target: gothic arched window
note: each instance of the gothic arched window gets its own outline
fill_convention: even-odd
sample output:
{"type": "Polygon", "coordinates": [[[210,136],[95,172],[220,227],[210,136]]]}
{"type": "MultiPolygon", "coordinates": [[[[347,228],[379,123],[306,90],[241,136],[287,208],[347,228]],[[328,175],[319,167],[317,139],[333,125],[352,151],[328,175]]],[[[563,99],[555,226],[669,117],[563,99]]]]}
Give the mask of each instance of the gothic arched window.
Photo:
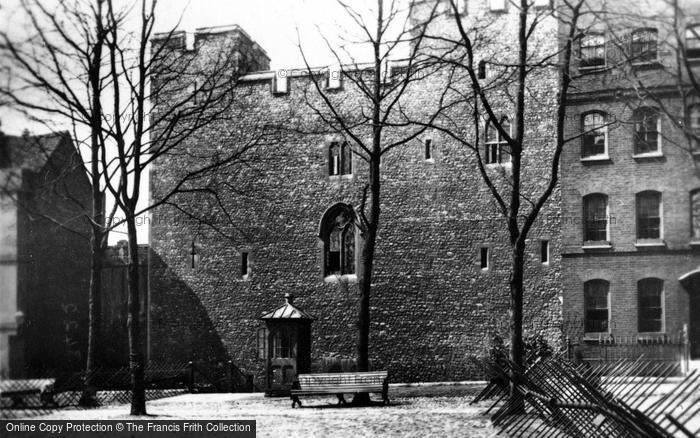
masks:
{"type": "Polygon", "coordinates": [[[337,275],[344,275],[355,274],[355,236],[354,213],[350,206],[343,204],[338,204],[326,212],[323,219],[321,229],[321,237],[323,241],[324,249],[324,276],[337,275]]]}

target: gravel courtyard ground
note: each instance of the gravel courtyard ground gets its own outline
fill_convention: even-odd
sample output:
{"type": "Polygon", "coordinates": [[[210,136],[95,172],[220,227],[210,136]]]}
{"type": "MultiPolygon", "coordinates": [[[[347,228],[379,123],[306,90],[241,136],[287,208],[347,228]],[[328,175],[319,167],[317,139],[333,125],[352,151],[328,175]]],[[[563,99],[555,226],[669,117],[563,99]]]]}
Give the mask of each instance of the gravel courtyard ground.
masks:
{"type": "MultiPolygon", "coordinates": [[[[485,405],[469,406],[475,387],[427,388],[392,388],[389,393],[392,398],[391,405],[361,408],[347,407],[336,407],[336,397],[308,397],[303,399],[304,408],[292,409],[288,398],[266,398],[261,394],[189,394],[148,402],[149,419],[256,419],[259,437],[397,437],[412,436],[473,437],[495,437],[496,430],[491,427],[489,418],[482,415],[485,405]]],[[[129,419],[128,406],[121,405],[89,410],[64,410],[32,419],[129,419]]]]}

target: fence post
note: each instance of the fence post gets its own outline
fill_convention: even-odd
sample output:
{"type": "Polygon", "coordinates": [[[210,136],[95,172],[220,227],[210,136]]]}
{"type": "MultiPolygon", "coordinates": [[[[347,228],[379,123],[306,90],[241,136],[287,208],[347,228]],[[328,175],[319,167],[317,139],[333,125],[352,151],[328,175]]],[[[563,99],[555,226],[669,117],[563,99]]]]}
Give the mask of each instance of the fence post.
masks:
{"type": "Polygon", "coordinates": [[[680,345],[681,351],[681,358],[682,368],[685,376],[690,372],[690,346],[688,332],[688,324],[684,324],[680,335],[681,339],[680,345]]]}
{"type": "Polygon", "coordinates": [[[227,363],[227,370],[226,368],[228,387],[228,392],[234,392],[233,390],[234,386],[233,379],[233,363],[230,359],[227,363]]]}
{"type": "Polygon", "coordinates": [[[195,378],[194,373],[194,365],[192,361],[190,361],[187,366],[188,370],[188,389],[190,393],[194,393],[194,382],[195,378]]]}

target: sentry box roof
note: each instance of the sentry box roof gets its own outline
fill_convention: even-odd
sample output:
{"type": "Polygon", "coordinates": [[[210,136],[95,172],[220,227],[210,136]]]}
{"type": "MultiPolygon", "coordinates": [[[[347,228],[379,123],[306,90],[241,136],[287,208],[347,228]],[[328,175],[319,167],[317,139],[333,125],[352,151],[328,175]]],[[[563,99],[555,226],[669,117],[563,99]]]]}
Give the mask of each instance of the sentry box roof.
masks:
{"type": "Polygon", "coordinates": [[[290,319],[305,320],[314,320],[315,317],[301,309],[293,305],[294,296],[288,292],[285,296],[285,304],[278,308],[272,311],[264,313],[259,319],[266,320],[290,319]]]}

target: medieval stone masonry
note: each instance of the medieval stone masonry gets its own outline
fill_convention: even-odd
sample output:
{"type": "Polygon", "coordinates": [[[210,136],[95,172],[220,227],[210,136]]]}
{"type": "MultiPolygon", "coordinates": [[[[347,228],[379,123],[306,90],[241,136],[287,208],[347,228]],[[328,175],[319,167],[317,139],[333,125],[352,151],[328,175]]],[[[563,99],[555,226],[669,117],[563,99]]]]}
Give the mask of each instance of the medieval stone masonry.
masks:
{"type": "MultiPolygon", "coordinates": [[[[297,304],[317,318],[312,325],[312,360],[355,357],[357,296],[354,273],[358,230],[352,225],[339,236],[328,236],[329,222],[337,221],[343,204],[359,208],[367,173],[364,161],[342,150],[347,139],[335,136],[298,133],[281,129],[250,157],[251,168],[220,175],[213,184],[234,181],[225,201],[234,222],[217,221],[231,239],[193,221],[172,225],[182,213],[173,208],[161,208],[154,216],[151,233],[154,258],[151,274],[151,359],[165,358],[231,360],[249,372],[260,372],[264,362],[258,358],[257,337],[261,314],[278,306],[285,293],[294,293],[297,304]],[[193,240],[201,262],[192,269],[191,248],[193,240]],[[241,273],[243,256],[247,267],[241,273]]],[[[437,133],[430,132],[391,152],[383,160],[382,212],[371,304],[371,360],[374,367],[390,369],[395,381],[459,380],[477,376],[467,356],[485,353],[494,334],[506,335],[510,251],[503,223],[478,172],[472,151],[437,133]]],[[[230,123],[213,128],[186,146],[188,151],[233,147],[261,125],[313,126],[318,120],[305,101],[312,98],[311,82],[303,68],[284,77],[288,91],[280,90],[280,76],[273,72],[252,73],[242,78],[238,91],[244,110],[230,123]]],[[[529,297],[527,326],[530,332],[543,332],[556,343],[560,313],[558,192],[542,214],[547,220],[539,224],[531,236],[527,264],[529,297]],[[547,242],[550,257],[544,264],[541,259],[542,242],[547,242]]],[[[417,112],[431,104],[445,76],[418,82],[405,98],[408,105],[417,112]]],[[[158,161],[151,175],[154,197],[187,163],[187,157],[158,161]]],[[[348,79],[332,96],[349,103],[359,98],[348,79]]],[[[556,90],[556,76],[542,78],[541,99],[552,99],[556,90]]],[[[546,148],[547,119],[542,120],[543,131],[531,134],[546,148]]],[[[195,53],[202,53],[211,39],[196,35],[195,53]]],[[[203,211],[212,207],[184,197],[181,202],[203,211]]],[[[507,172],[507,164],[494,164],[488,171],[507,172]]],[[[534,148],[529,158],[535,166],[541,152],[534,148]]],[[[495,17],[507,23],[516,19],[511,13],[495,17]]],[[[534,110],[530,117],[549,116],[534,110]]],[[[467,113],[460,116],[468,126],[467,113]]]]}
{"type": "MultiPolygon", "coordinates": [[[[316,317],[311,326],[312,367],[355,356],[357,308],[356,272],[359,232],[348,212],[361,206],[368,165],[354,153],[351,139],[315,131],[320,119],[308,104],[320,104],[306,68],[268,72],[269,58],[240,28],[234,27],[197,30],[190,48],[183,37],[182,54],[204,64],[220,44],[239,44],[242,74],[231,116],[182,145],[180,153],[155,162],[151,175],[152,197],[157,200],[194,160],[208,159],[257,139],[258,145],[247,154],[247,166],[229,166],[206,182],[221,195],[217,201],[186,195],[152,213],[149,282],[149,359],[158,360],[233,362],[243,370],[260,376],[265,365],[259,351],[260,316],[279,307],[285,294],[295,295],[294,305],[316,317]]],[[[620,85],[610,85],[613,71],[578,79],[567,124],[567,136],[579,136],[585,115],[595,110],[622,121],[607,127],[605,143],[573,141],[564,150],[561,166],[562,179],[529,236],[526,266],[526,334],[543,334],[552,346],[559,346],[563,316],[595,331],[591,336],[607,333],[637,334],[639,286],[653,290],[659,283],[638,281],[657,278],[663,282],[663,309],[660,333],[673,333],[689,323],[689,299],[678,278],[698,267],[691,241],[690,195],[700,184],[689,154],[667,145],[665,136],[660,154],[633,152],[634,123],[621,123],[633,117],[632,96],[627,100],[614,92],[620,85]],[[608,222],[584,221],[584,198],[595,211],[607,204],[608,222]],[[585,295],[599,296],[607,286],[608,308],[585,307],[585,295]],[[656,238],[653,203],[660,192],[663,232],[656,238]]],[[[493,336],[508,334],[510,254],[506,227],[478,171],[474,152],[439,132],[430,131],[382,157],[382,211],[372,287],[370,353],[373,368],[390,370],[393,382],[460,380],[481,377],[467,357],[486,353],[493,336]]],[[[555,130],[553,110],[559,87],[556,70],[543,70],[528,91],[526,177],[532,184],[526,191],[538,192],[546,182],[555,130]]],[[[463,17],[464,24],[493,20],[495,30],[490,43],[479,47],[479,59],[506,59],[515,38],[517,12],[495,8],[487,1],[469,1],[463,17]]],[[[442,72],[413,84],[402,101],[416,116],[428,112],[448,77],[442,72]]],[[[365,73],[346,68],[336,77],[323,68],[317,73],[332,97],[350,109],[361,97],[346,75],[365,73]]],[[[557,51],[559,21],[545,14],[533,45],[543,53],[557,51]]],[[[486,171],[508,176],[509,163],[499,160],[497,148],[486,171]]],[[[166,109],[174,94],[162,93],[154,104],[154,114],[166,109]]],[[[433,24],[447,32],[455,18],[447,16],[433,24]]],[[[504,118],[512,111],[506,91],[502,90],[504,118]]],[[[454,115],[469,130],[469,113],[454,115]]],[[[192,92],[185,79],[175,94],[192,92]]],[[[654,329],[654,311],[641,320],[654,329]]],[[[485,78],[498,67],[484,65],[485,78]]],[[[394,71],[400,74],[401,61],[397,60],[394,71]]]]}

